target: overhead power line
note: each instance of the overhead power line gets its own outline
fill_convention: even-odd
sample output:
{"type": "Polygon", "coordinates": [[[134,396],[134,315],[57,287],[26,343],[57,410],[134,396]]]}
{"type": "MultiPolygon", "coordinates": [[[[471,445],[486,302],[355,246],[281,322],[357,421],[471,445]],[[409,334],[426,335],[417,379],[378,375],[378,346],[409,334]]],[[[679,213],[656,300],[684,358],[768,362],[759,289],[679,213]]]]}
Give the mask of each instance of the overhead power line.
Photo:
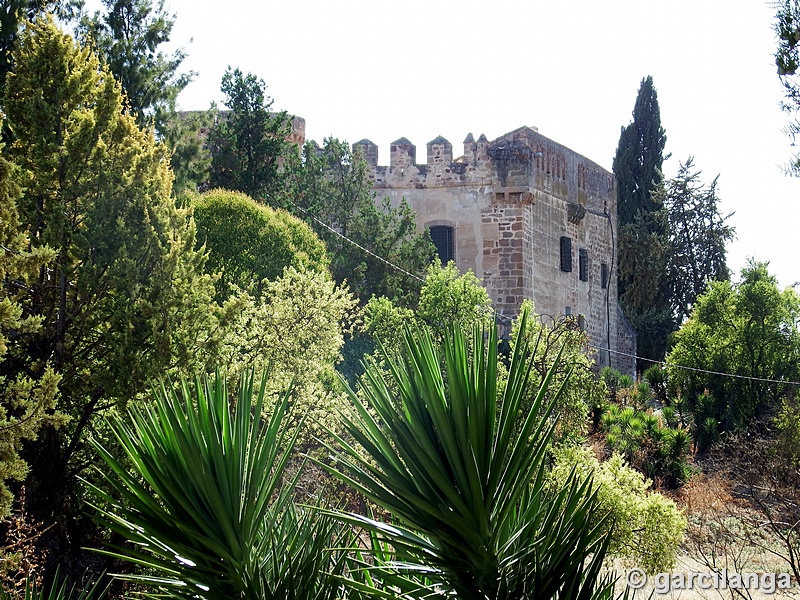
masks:
{"type": "Polygon", "coordinates": [[[645,358],[637,355],[588,344],[595,350],[608,352],[660,365],[665,367],[681,369],[691,371],[713,375],[721,376],[768,383],[776,383],[800,386],[800,382],[794,381],[770,379],[709,370],[656,360],[645,358]]]}
{"type": "Polygon", "coordinates": [[[289,201],[293,206],[302,212],[321,226],[350,243],[364,252],[389,266],[410,277],[423,283],[425,280],[421,277],[408,271],[373,252],[342,234],[331,226],[325,223],[313,215],[303,208],[293,202],[289,201]]]}

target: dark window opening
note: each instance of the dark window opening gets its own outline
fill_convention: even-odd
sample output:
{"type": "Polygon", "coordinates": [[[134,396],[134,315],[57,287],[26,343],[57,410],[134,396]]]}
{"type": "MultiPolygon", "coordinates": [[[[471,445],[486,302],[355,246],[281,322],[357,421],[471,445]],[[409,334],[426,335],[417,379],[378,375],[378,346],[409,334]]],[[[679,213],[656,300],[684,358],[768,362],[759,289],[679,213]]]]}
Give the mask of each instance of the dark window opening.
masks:
{"type": "Polygon", "coordinates": [[[436,248],[439,257],[441,261],[442,265],[446,265],[451,261],[455,261],[454,248],[454,228],[447,226],[434,226],[429,228],[431,239],[436,248]]]}
{"type": "Polygon", "coordinates": [[[609,272],[608,266],[604,261],[601,265],[601,288],[605,290],[608,286],[609,272]]]}
{"type": "Polygon", "coordinates": [[[560,239],[560,269],[564,272],[572,272],[572,261],[571,238],[563,235],[560,239]]]}
{"type": "Polygon", "coordinates": [[[584,282],[588,281],[588,250],[583,248],[579,250],[579,279],[584,282]]]}

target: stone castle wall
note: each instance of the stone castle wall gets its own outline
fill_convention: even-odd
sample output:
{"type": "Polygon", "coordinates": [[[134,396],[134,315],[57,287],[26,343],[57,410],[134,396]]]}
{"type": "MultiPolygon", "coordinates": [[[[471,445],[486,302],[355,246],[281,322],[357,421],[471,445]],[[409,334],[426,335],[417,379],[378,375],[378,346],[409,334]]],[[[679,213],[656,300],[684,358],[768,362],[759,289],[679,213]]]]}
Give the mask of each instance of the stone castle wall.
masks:
{"type": "MultiPolygon", "coordinates": [[[[404,198],[415,212],[419,229],[438,226],[453,227],[455,261],[460,270],[472,269],[487,288],[496,310],[505,317],[515,317],[523,300],[532,298],[537,312],[546,319],[558,319],[570,313],[587,329],[592,345],[628,353],[635,336],[618,307],[615,260],[616,198],[613,175],[574,151],[539,134],[535,128],[522,127],[490,142],[483,134],[476,141],[470,133],[464,142],[463,155],[454,159],[452,144],[440,136],[427,144],[427,162],[417,164],[416,147],[404,137],[391,144],[388,167],[378,165],[378,146],[365,139],[352,146],[371,165],[374,189],[380,197],[389,196],[395,204],[404,198]],[[568,238],[569,252],[562,251],[562,238],[568,238]],[[573,267],[567,272],[562,264],[562,256],[573,267]]],[[[633,359],[601,351],[598,355],[600,366],[609,364],[629,374],[635,371],[633,359]]]]}

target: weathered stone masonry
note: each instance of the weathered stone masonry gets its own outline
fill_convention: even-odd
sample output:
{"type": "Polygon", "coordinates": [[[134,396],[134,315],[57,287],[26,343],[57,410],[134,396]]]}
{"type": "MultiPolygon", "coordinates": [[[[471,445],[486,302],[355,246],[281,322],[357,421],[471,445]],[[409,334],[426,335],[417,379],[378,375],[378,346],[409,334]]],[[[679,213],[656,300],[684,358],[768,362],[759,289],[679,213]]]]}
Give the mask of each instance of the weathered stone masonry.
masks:
{"type": "MultiPolygon", "coordinates": [[[[535,128],[523,127],[489,142],[483,134],[476,141],[470,133],[464,142],[464,155],[454,160],[451,143],[439,136],[427,144],[427,164],[416,164],[416,147],[404,137],[391,144],[389,167],[378,165],[378,146],[365,139],[352,146],[371,165],[375,190],[380,197],[388,196],[397,204],[404,197],[416,213],[419,230],[429,227],[445,236],[439,239],[440,253],[450,253],[441,240],[452,240],[453,257],[460,270],[472,269],[486,286],[497,312],[507,317],[515,317],[524,298],[532,299],[538,313],[552,320],[571,313],[586,328],[593,346],[634,354],[635,335],[617,303],[615,251],[616,201],[613,175],[577,153],[539,134],[535,128]]],[[[634,360],[612,353],[598,352],[598,362],[633,374],[634,360]]]]}

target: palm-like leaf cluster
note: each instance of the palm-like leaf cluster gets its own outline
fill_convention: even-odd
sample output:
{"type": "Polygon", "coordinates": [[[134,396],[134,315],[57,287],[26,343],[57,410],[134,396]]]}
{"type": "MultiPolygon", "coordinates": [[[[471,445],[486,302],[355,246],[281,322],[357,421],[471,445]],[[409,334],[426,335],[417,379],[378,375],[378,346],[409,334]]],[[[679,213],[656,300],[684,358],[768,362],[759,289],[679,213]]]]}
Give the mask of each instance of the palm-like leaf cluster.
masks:
{"type": "Polygon", "coordinates": [[[394,549],[397,561],[434,581],[439,591],[466,600],[526,598],[587,598],[612,595],[609,581],[597,582],[609,540],[590,483],[573,475],[561,490],[549,494],[544,486],[548,447],[554,430],[553,403],[544,400],[553,370],[546,377],[520,428],[516,420],[530,379],[531,357],[521,335],[514,349],[507,381],[498,404],[496,332],[487,335],[476,327],[470,340],[455,326],[445,332],[443,364],[429,334],[419,330],[406,330],[403,353],[386,357],[388,377],[378,369],[367,369],[363,390],[366,406],[350,391],[356,412],[347,420],[347,429],[361,448],[338,439],[338,447],[331,447],[339,465],[330,470],[397,518],[395,524],[385,524],[352,514],[348,518],[380,534],[394,549]]]}
{"type": "Polygon", "coordinates": [[[58,570],[55,577],[56,581],[48,587],[39,586],[30,580],[26,583],[24,590],[11,590],[0,587],[0,600],[35,600],[101,600],[106,597],[107,588],[101,583],[101,579],[97,579],[87,585],[81,590],[69,585],[67,581],[58,581],[58,570]]]}
{"type": "Polygon", "coordinates": [[[252,376],[243,378],[233,410],[223,377],[198,379],[193,386],[183,381],[177,389],[159,388],[152,403],[131,411],[130,424],[115,418],[112,429],[136,475],[132,474],[98,442],[95,447],[111,470],[105,477],[116,495],[93,489],[107,507],[99,508],[108,526],[134,543],[109,553],[140,565],[147,574],[134,577],[167,591],[170,596],[215,599],[317,599],[336,598],[339,584],[335,576],[345,569],[345,552],[330,551],[330,547],[347,547],[354,542],[349,529],[326,514],[295,508],[291,496],[292,483],[281,480],[295,439],[286,435],[287,395],[277,401],[266,423],[261,418],[265,400],[265,378],[259,390],[254,388],[252,376]]]}
{"type": "Polygon", "coordinates": [[[184,380],[174,390],[161,386],[150,403],[130,411],[129,419],[115,418],[111,426],[125,457],[118,459],[99,443],[94,444],[107,466],[107,492],[93,486],[105,524],[132,543],[106,552],[134,563],[142,569],[135,578],[172,597],[216,599],[294,599],[455,597],[466,600],[542,598],[592,598],[612,595],[611,581],[599,577],[609,538],[589,481],[572,475],[558,491],[545,484],[548,449],[556,423],[552,409],[559,396],[545,402],[553,368],[548,374],[526,416],[519,419],[533,364],[523,335],[517,339],[504,389],[498,390],[496,333],[475,329],[470,340],[455,325],[446,330],[442,358],[428,332],[405,330],[404,352],[385,357],[388,373],[376,364],[367,369],[362,401],[350,390],[355,409],[345,424],[357,445],[336,437],[334,466],[327,468],[394,516],[393,524],[362,516],[293,505],[293,481],[285,481],[284,469],[295,441],[286,424],[288,393],[278,400],[264,421],[266,379],[257,390],[252,377],[243,377],[237,399],[232,403],[223,378],[198,378],[192,386],[184,380]],[[362,526],[371,535],[366,549],[358,532],[362,526]]]}

